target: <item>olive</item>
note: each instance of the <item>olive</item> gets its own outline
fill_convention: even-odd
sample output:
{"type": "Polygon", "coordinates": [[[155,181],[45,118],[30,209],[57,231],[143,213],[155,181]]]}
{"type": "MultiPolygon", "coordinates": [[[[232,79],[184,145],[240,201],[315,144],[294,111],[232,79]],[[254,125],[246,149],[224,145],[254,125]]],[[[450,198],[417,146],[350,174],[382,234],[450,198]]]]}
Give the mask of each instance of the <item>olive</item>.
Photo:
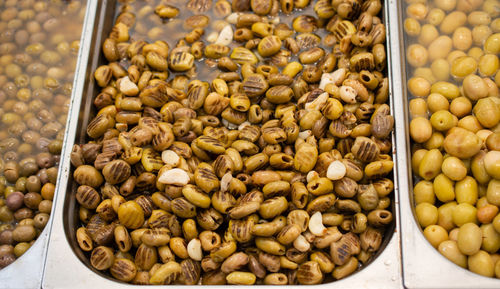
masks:
{"type": "Polygon", "coordinates": [[[8,208],[12,211],[15,211],[22,207],[23,204],[24,194],[18,191],[17,191],[8,195],[6,199],[6,204],[8,208]]]}

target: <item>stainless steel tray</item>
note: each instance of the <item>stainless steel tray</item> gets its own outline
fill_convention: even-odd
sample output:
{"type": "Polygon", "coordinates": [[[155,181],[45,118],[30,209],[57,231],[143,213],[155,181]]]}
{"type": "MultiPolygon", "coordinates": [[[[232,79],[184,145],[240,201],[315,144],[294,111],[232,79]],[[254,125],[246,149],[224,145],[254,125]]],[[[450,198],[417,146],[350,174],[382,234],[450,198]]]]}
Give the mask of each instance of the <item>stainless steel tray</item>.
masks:
{"type": "MultiPolygon", "coordinates": [[[[15,289],[19,288],[26,289],[35,289],[42,288],[42,281],[45,262],[47,251],[47,246],[52,229],[52,216],[51,218],[42,232],[34,244],[30,247],[28,251],[19,258],[13,263],[0,271],[0,288],[4,288],[15,289]]],[[[89,12],[94,1],[90,0],[86,8],[86,15],[89,12]]],[[[83,39],[85,34],[82,30],[82,37],[81,41],[83,44],[83,39]]],[[[55,209],[53,206],[51,216],[54,214],[55,209]]],[[[61,171],[62,166],[60,166],[61,171]]]]}
{"type": "Polygon", "coordinates": [[[454,264],[439,253],[425,238],[422,231],[415,218],[412,195],[413,193],[410,146],[408,131],[408,99],[406,85],[405,57],[402,20],[403,22],[403,1],[393,0],[390,5],[389,17],[392,23],[390,27],[392,40],[389,45],[393,59],[393,92],[398,96],[393,99],[396,120],[395,125],[396,141],[395,146],[399,152],[397,156],[398,170],[398,181],[400,189],[400,228],[404,287],[411,289],[458,288],[500,288],[500,280],[486,277],[473,273],[454,264]]]}
{"type": "MultiPolygon", "coordinates": [[[[66,137],[61,156],[61,167],[58,183],[58,192],[54,202],[55,211],[52,218],[53,226],[53,231],[50,237],[43,281],[43,288],[126,288],[149,288],[149,286],[139,286],[122,283],[114,280],[101,272],[92,269],[87,259],[78,247],[74,235],[78,217],[75,213],[74,185],[70,160],[70,153],[74,142],[82,143],[85,139],[85,128],[93,113],[92,104],[92,99],[98,89],[94,87],[93,72],[102,59],[101,44],[111,28],[113,19],[116,0],[105,0],[101,1],[91,1],[92,10],[99,13],[88,13],[84,27],[85,38],[82,44],[82,51],[77,66],[77,77],[79,81],[75,83],[73,92],[66,137]]],[[[375,259],[362,270],[342,280],[316,286],[326,288],[402,288],[400,243],[400,239],[396,229],[399,227],[398,192],[397,180],[395,180],[394,214],[395,219],[394,232],[385,238],[384,243],[385,249],[381,251],[375,259]]],[[[390,5],[386,5],[384,15],[387,16],[390,5]]],[[[392,91],[390,103],[394,103],[392,91]]],[[[390,32],[386,40],[391,41],[390,32]]],[[[396,150],[392,156],[396,159],[396,150]]],[[[397,169],[397,163],[395,163],[395,173],[397,169]]],[[[388,52],[389,64],[391,58],[388,52]]],[[[389,70],[390,81],[392,76],[389,70]]],[[[303,288],[308,286],[299,286],[303,288]]]]}

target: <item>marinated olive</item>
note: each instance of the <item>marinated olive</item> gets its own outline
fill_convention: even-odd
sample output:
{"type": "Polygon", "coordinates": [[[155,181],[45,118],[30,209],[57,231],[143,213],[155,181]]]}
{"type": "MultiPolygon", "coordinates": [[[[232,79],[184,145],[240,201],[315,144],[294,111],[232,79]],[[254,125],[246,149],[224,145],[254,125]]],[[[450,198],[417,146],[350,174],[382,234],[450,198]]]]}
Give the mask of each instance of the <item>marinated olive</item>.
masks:
{"type": "Polygon", "coordinates": [[[0,1],[1,18],[0,33],[0,52],[1,56],[0,83],[2,90],[0,94],[1,111],[0,134],[0,149],[2,156],[0,163],[0,228],[2,243],[8,243],[14,250],[0,257],[0,268],[7,266],[27,251],[48,222],[52,204],[64,134],[64,126],[66,122],[76,64],[78,45],[83,22],[86,1],[53,2],[21,1],[0,1]]]}
{"type": "MultiPolygon", "coordinates": [[[[122,281],[143,284],[239,284],[318,284],[334,278],[341,279],[353,273],[379,251],[386,229],[393,221],[391,133],[395,122],[389,106],[390,84],[387,76],[386,28],[381,21],[381,1],[274,1],[269,0],[193,1],[152,4],[147,1],[120,2],[115,23],[102,45],[104,62],[93,71],[97,92],[93,103],[96,109],[86,128],[86,140],[74,146],[71,153],[72,181],[77,183],[75,194],[80,220],[76,235],[81,250],[89,253],[91,266],[122,281]],[[346,246],[352,246],[348,257],[344,252],[346,246]]],[[[45,155],[40,155],[34,163],[45,170],[38,186],[33,178],[22,192],[44,198],[38,205],[39,214],[48,211],[55,191],[45,155]]],[[[432,90],[432,72],[427,69],[409,83],[415,97],[426,97],[432,90]]],[[[433,135],[433,124],[426,118],[415,130],[415,136],[425,142],[433,135]]],[[[416,67],[428,64],[427,49],[418,46],[408,55],[416,67]]],[[[418,21],[426,17],[425,7],[416,4],[410,11],[418,21]]],[[[50,152],[60,151],[60,143],[50,141],[45,147],[50,152]]],[[[54,133],[56,127],[48,126],[40,134],[40,139],[54,133]]],[[[58,70],[47,68],[56,81],[59,76],[58,70]]],[[[43,216],[36,215],[36,227],[43,225],[43,216]]],[[[50,65],[51,54],[45,54],[43,63],[50,65]]],[[[407,31],[419,29],[408,23],[407,31]]],[[[15,127],[15,133],[27,128],[15,127]]]]}

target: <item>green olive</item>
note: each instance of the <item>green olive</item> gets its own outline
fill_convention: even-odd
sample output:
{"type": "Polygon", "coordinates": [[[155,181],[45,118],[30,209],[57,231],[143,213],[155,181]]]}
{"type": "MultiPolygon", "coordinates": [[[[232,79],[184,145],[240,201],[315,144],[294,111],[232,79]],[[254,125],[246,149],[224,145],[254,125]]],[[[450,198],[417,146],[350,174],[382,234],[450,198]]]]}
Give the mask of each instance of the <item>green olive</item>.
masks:
{"type": "Polygon", "coordinates": [[[453,211],[457,205],[457,203],[453,201],[442,205],[438,208],[438,222],[437,224],[449,231],[455,227],[455,225],[453,222],[453,211]]]}
{"type": "Polygon", "coordinates": [[[477,253],[480,249],[482,244],[482,232],[479,226],[473,223],[464,223],[460,228],[457,241],[458,247],[463,254],[468,255],[473,255],[477,253]]]}
{"type": "Polygon", "coordinates": [[[463,203],[467,203],[472,205],[476,204],[476,202],[478,198],[478,185],[475,179],[469,176],[466,176],[465,178],[459,181],[455,184],[455,189],[456,199],[459,204],[463,203]]]}
{"type": "Polygon", "coordinates": [[[410,134],[412,138],[415,142],[422,143],[426,141],[431,137],[432,133],[432,127],[431,122],[427,119],[423,117],[418,117],[413,119],[410,123],[410,134]]]}
{"type": "Polygon", "coordinates": [[[494,75],[498,70],[500,63],[499,59],[496,55],[492,54],[486,54],[480,57],[478,65],[479,73],[483,76],[489,77],[494,75]]]}
{"type": "Polygon", "coordinates": [[[431,149],[424,155],[420,163],[418,172],[420,176],[426,180],[431,180],[439,174],[441,170],[441,166],[443,161],[443,157],[439,149],[431,149]]]}
{"type": "Polygon", "coordinates": [[[468,266],[469,270],[475,273],[488,277],[493,277],[494,275],[494,266],[495,266],[491,257],[487,252],[481,250],[474,254],[468,257],[468,266]]]}
{"type": "Polygon", "coordinates": [[[454,115],[459,118],[463,117],[471,113],[472,109],[472,104],[470,100],[467,98],[462,96],[454,99],[452,101],[449,108],[450,112],[454,115]]]}
{"type": "Polygon", "coordinates": [[[467,55],[472,57],[478,61],[479,61],[484,54],[484,52],[481,48],[477,47],[474,47],[468,50],[467,55]]]}
{"type": "Polygon", "coordinates": [[[486,151],[479,151],[474,157],[472,160],[471,164],[471,168],[472,174],[477,181],[481,184],[488,184],[488,183],[491,178],[491,177],[486,170],[484,164],[484,160],[486,155],[486,151]]]}
{"type": "Polygon", "coordinates": [[[485,43],[484,44],[484,48],[485,52],[493,54],[498,54],[500,51],[500,33],[495,33],[487,38],[485,43]]]}
{"type": "Polygon", "coordinates": [[[411,94],[418,97],[425,97],[429,94],[431,87],[431,83],[427,80],[421,77],[412,77],[408,82],[408,88],[411,94]]]}
{"type": "Polygon", "coordinates": [[[455,85],[449,82],[441,81],[439,81],[431,85],[431,93],[438,93],[444,96],[448,99],[453,99],[459,96],[460,96],[460,92],[459,88],[455,85]]]}
{"type": "Polygon", "coordinates": [[[437,1],[436,4],[438,5],[442,3],[449,3],[449,5],[439,6],[438,7],[440,8],[435,8],[430,10],[427,16],[427,21],[434,26],[437,26],[442,22],[446,15],[444,11],[443,10],[449,11],[449,10],[453,9],[454,6],[456,2],[456,0],[446,0],[442,1],[437,1]]]}
{"type": "Polygon", "coordinates": [[[448,240],[448,232],[442,227],[438,225],[430,225],[424,229],[424,235],[429,242],[430,242],[433,247],[438,248],[439,244],[440,244],[444,241],[448,240]]]}
{"type": "Polygon", "coordinates": [[[493,254],[497,252],[500,248],[500,233],[497,232],[492,224],[484,224],[480,226],[482,233],[482,242],[481,249],[489,253],[493,254]]]}
{"type": "Polygon", "coordinates": [[[472,38],[472,33],[470,29],[466,27],[458,27],[453,33],[452,39],[453,43],[453,46],[457,49],[465,51],[471,47],[473,41],[472,38]]]}
{"type": "Polygon", "coordinates": [[[496,126],[500,121],[500,108],[497,104],[493,97],[483,98],[478,100],[473,110],[474,114],[482,126],[489,128],[496,126]]]}
{"type": "Polygon", "coordinates": [[[435,177],[433,184],[434,191],[436,195],[437,198],[442,202],[446,202],[454,200],[456,195],[455,193],[454,182],[450,180],[447,176],[443,174],[440,174],[435,177]]]}
{"type": "Polygon", "coordinates": [[[429,150],[434,149],[438,149],[442,147],[444,141],[444,137],[442,133],[440,132],[433,132],[431,138],[424,143],[424,147],[429,150]]]}
{"type": "Polygon", "coordinates": [[[482,143],[481,139],[477,135],[472,132],[462,128],[454,127],[448,133],[444,141],[444,148],[446,152],[455,157],[463,159],[472,157],[481,149],[482,143]]]}
{"type": "Polygon", "coordinates": [[[422,98],[414,98],[410,100],[409,105],[409,109],[411,117],[411,118],[422,117],[426,117],[428,112],[427,111],[428,107],[427,106],[427,102],[422,98]]]}
{"type": "Polygon", "coordinates": [[[422,47],[426,47],[436,39],[439,35],[439,33],[435,26],[431,24],[424,24],[421,28],[420,34],[418,38],[419,45],[420,44],[424,46],[422,47]]]}
{"type": "Polygon", "coordinates": [[[415,186],[413,190],[414,194],[414,199],[416,204],[424,203],[425,202],[430,204],[434,204],[435,200],[435,195],[433,190],[433,186],[432,182],[423,180],[418,182],[415,186]]]}
{"type": "Polygon", "coordinates": [[[439,131],[446,131],[450,129],[454,126],[454,120],[453,116],[449,111],[445,110],[441,110],[434,112],[431,116],[430,121],[433,128],[439,131]]]}
{"type": "Polygon", "coordinates": [[[455,225],[460,227],[465,224],[468,223],[476,223],[477,221],[477,208],[467,203],[461,203],[456,206],[453,211],[452,214],[453,221],[455,225]]]}
{"type": "Polygon", "coordinates": [[[465,95],[466,96],[470,99],[474,101],[488,96],[488,87],[484,80],[480,77],[476,75],[472,74],[467,76],[466,76],[463,81],[463,88],[465,95]]]}
{"type": "Polygon", "coordinates": [[[419,149],[413,153],[411,161],[412,165],[412,171],[416,173],[420,172],[419,171],[419,167],[423,158],[428,151],[427,149],[419,149]]]}
{"type": "Polygon", "coordinates": [[[449,260],[461,267],[466,268],[467,266],[467,256],[464,254],[460,252],[457,242],[452,240],[448,240],[441,243],[438,248],[439,252],[449,260]]]}
{"type": "Polygon", "coordinates": [[[438,219],[438,212],[437,208],[433,205],[428,203],[421,203],[416,206],[415,210],[418,222],[419,222],[420,226],[425,228],[425,227],[436,224],[438,219]]]}
{"type": "Polygon", "coordinates": [[[423,46],[419,44],[413,44],[407,47],[407,60],[410,65],[414,67],[421,67],[425,65],[427,63],[428,59],[428,54],[427,49],[423,46]]]}
{"type": "Polygon", "coordinates": [[[498,233],[500,233],[500,214],[499,214],[495,216],[492,223],[493,225],[493,226],[498,233]]]}
{"type": "Polygon", "coordinates": [[[429,58],[432,62],[433,61],[437,59],[444,58],[448,55],[452,48],[453,44],[452,40],[449,36],[443,35],[438,37],[431,42],[428,47],[428,52],[429,58]]]}
{"type": "Polygon", "coordinates": [[[500,180],[493,179],[489,181],[487,190],[486,195],[486,197],[489,203],[498,206],[500,206],[500,180]]]}
{"type": "Polygon", "coordinates": [[[454,181],[459,181],[465,178],[467,174],[467,169],[463,161],[458,158],[451,156],[444,159],[442,165],[441,169],[444,174],[449,178],[454,181]]]}
{"type": "Polygon", "coordinates": [[[437,80],[442,81],[446,81],[449,79],[450,73],[450,67],[449,62],[442,58],[433,61],[431,65],[431,69],[433,74],[436,78],[437,80]]]}
{"type": "Polygon", "coordinates": [[[448,99],[441,94],[439,93],[431,93],[427,98],[427,104],[429,108],[430,111],[434,113],[440,110],[448,110],[449,106],[449,102],[448,99]]]}
{"type": "Polygon", "coordinates": [[[452,75],[457,78],[462,78],[467,76],[473,73],[477,70],[478,64],[476,60],[472,57],[468,56],[463,56],[465,57],[460,57],[456,59],[452,62],[451,69],[451,75],[452,75]]]}
{"type": "Polygon", "coordinates": [[[420,34],[421,28],[419,21],[413,18],[406,18],[404,22],[404,29],[407,34],[411,36],[416,36],[420,34]]]}

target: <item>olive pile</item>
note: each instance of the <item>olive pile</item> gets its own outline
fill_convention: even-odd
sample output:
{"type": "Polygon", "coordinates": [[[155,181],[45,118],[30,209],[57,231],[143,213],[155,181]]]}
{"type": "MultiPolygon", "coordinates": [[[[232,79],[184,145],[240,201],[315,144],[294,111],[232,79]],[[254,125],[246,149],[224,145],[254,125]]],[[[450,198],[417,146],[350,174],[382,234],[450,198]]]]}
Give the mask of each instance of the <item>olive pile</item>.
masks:
{"type": "Polygon", "coordinates": [[[317,284],[343,278],[353,273],[379,250],[386,230],[393,222],[391,199],[394,185],[391,179],[393,166],[391,136],[394,121],[387,104],[389,84],[386,76],[385,28],[379,17],[382,6],[379,0],[319,0],[311,3],[307,0],[216,0],[191,0],[175,1],[138,1],[120,6],[116,21],[102,47],[103,57],[108,61],[96,69],[94,76],[100,91],[94,99],[96,114],[86,128],[88,142],[74,146],[71,156],[77,188],[74,193],[82,226],[76,230],[76,240],[95,269],[108,272],[116,279],[137,284],[317,284]]]}
{"type": "Polygon", "coordinates": [[[413,192],[416,216],[429,242],[447,258],[456,264],[484,276],[500,278],[500,99],[500,75],[498,55],[500,51],[500,0],[451,0],[413,1],[407,0],[404,27],[407,44],[406,55],[410,70],[407,85],[411,98],[409,106],[411,120],[410,133],[412,141],[412,167],[416,180],[413,192]]]}
{"type": "Polygon", "coordinates": [[[0,269],[10,264],[29,249],[48,222],[56,182],[58,165],[69,103],[83,17],[85,10],[84,1],[62,1],[6,0],[0,2],[0,269]]]}

